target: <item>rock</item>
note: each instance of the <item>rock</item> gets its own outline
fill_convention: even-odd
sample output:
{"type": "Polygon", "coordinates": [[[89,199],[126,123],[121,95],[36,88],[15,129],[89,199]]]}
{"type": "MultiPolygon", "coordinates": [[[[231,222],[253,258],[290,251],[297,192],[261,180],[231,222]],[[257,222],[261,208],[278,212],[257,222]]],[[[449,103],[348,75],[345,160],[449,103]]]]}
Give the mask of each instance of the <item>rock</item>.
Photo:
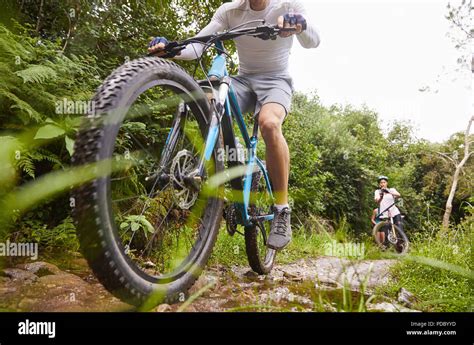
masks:
{"type": "Polygon", "coordinates": [[[32,273],[40,277],[48,275],[60,274],[61,270],[56,266],[52,264],[45,262],[32,262],[34,263],[23,264],[18,266],[18,268],[20,268],[32,273]]]}
{"type": "Polygon", "coordinates": [[[332,312],[336,312],[338,311],[337,308],[329,303],[325,302],[324,304],[323,302],[323,307],[325,311],[332,312]]]}
{"type": "Polygon", "coordinates": [[[37,301],[36,299],[27,298],[23,298],[18,305],[18,308],[21,310],[26,310],[24,311],[31,309],[32,305],[33,307],[37,301]]]}
{"type": "Polygon", "coordinates": [[[335,281],[331,282],[329,281],[327,281],[322,283],[318,282],[316,282],[315,281],[314,286],[316,290],[328,291],[332,291],[343,288],[343,285],[335,281]]]}
{"type": "Polygon", "coordinates": [[[287,300],[290,293],[289,289],[286,287],[277,287],[277,288],[269,292],[268,297],[271,301],[278,303],[283,299],[287,300]]]}
{"type": "Polygon", "coordinates": [[[42,276],[37,281],[43,285],[50,287],[59,286],[72,286],[83,287],[90,286],[86,282],[79,277],[73,274],[62,272],[60,274],[42,276]]]}
{"type": "MultiPolygon", "coordinates": [[[[333,302],[339,298],[338,290],[346,283],[351,292],[367,294],[367,291],[388,282],[390,266],[397,260],[350,260],[343,258],[325,256],[317,258],[306,258],[290,264],[276,265],[269,275],[259,275],[249,269],[246,265],[229,267],[219,266],[209,267],[201,275],[189,292],[190,296],[212,283],[213,285],[193,301],[186,311],[200,311],[217,312],[233,309],[243,311],[261,310],[324,311],[337,311],[337,305],[333,302]],[[322,305],[313,301],[315,292],[322,292],[326,298],[322,305]],[[264,306],[268,304],[267,309],[254,306],[264,306]]],[[[135,309],[131,306],[123,303],[106,291],[93,275],[83,258],[78,256],[69,258],[66,266],[72,273],[64,272],[54,265],[44,262],[34,262],[18,266],[12,269],[0,270],[0,310],[43,311],[129,311],[135,309]]],[[[367,309],[377,311],[415,311],[406,307],[413,300],[402,290],[397,301],[368,304],[367,309]]],[[[157,312],[168,312],[177,310],[181,304],[172,305],[162,304],[153,309],[157,312]]]]}
{"type": "Polygon", "coordinates": [[[420,311],[407,308],[403,306],[396,303],[385,302],[381,302],[381,303],[372,304],[370,303],[366,305],[367,311],[371,311],[390,312],[420,312],[420,311]]]}
{"type": "Polygon", "coordinates": [[[197,280],[194,284],[189,291],[189,295],[192,295],[196,293],[210,284],[212,284],[213,285],[209,286],[207,290],[214,288],[215,288],[217,283],[218,283],[218,279],[214,276],[209,275],[203,273],[197,280]]]}
{"type": "Polygon", "coordinates": [[[74,268],[79,268],[77,269],[84,268],[88,269],[89,266],[87,261],[85,258],[79,257],[80,258],[75,258],[72,260],[71,261],[71,266],[74,268]]]}
{"type": "Polygon", "coordinates": [[[6,294],[13,293],[17,291],[17,288],[13,287],[0,287],[0,295],[6,294]]]}
{"type": "Polygon", "coordinates": [[[147,268],[155,268],[156,266],[152,261],[148,261],[144,263],[144,267],[147,268]]]}
{"type": "MultiPolygon", "coordinates": [[[[8,268],[0,271],[5,277],[1,278],[0,291],[0,310],[5,311],[48,312],[91,311],[95,312],[104,311],[129,311],[135,308],[122,302],[113,296],[100,284],[95,280],[91,283],[87,282],[74,274],[64,272],[54,265],[43,262],[35,262],[17,266],[17,268],[8,268]]],[[[80,260],[74,258],[70,261],[80,260]]],[[[84,273],[90,275],[90,271],[84,273]]]]}
{"type": "Polygon", "coordinates": [[[194,305],[188,305],[185,310],[182,311],[189,312],[196,312],[198,311],[194,305]]]}
{"type": "Polygon", "coordinates": [[[304,275],[292,273],[284,271],[283,274],[284,277],[292,281],[300,281],[304,280],[304,275]]]}
{"type": "Polygon", "coordinates": [[[254,279],[259,277],[259,274],[253,271],[254,270],[250,270],[245,273],[244,274],[245,277],[250,278],[254,278],[254,279]]]}
{"type": "Polygon", "coordinates": [[[403,288],[401,288],[398,294],[397,301],[403,305],[409,308],[412,308],[414,303],[418,302],[417,301],[417,297],[407,290],[403,288]]]}
{"type": "Polygon", "coordinates": [[[3,270],[3,273],[14,281],[20,281],[24,283],[30,283],[35,281],[39,278],[36,275],[30,272],[21,269],[15,268],[7,268],[3,270]]]}
{"type": "Polygon", "coordinates": [[[314,302],[310,299],[304,296],[296,295],[292,293],[291,293],[285,298],[290,302],[292,302],[297,303],[301,305],[305,305],[312,306],[314,305],[314,302]]]}
{"type": "Polygon", "coordinates": [[[159,305],[156,309],[157,312],[168,312],[172,310],[171,306],[168,304],[163,304],[159,305]]]}
{"type": "Polygon", "coordinates": [[[7,277],[0,276],[0,284],[9,282],[11,279],[7,277]]]}

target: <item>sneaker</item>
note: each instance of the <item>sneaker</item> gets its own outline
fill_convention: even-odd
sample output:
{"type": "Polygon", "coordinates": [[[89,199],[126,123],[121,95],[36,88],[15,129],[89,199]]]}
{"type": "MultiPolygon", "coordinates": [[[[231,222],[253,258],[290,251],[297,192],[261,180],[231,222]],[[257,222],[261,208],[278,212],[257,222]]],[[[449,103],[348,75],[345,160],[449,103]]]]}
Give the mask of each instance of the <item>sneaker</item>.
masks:
{"type": "Polygon", "coordinates": [[[290,220],[291,211],[287,206],[280,211],[274,210],[274,218],[271,225],[271,230],[268,239],[267,243],[267,247],[273,249],[278,250],[282,249],[290,242],[292,234],[290,220]]]}

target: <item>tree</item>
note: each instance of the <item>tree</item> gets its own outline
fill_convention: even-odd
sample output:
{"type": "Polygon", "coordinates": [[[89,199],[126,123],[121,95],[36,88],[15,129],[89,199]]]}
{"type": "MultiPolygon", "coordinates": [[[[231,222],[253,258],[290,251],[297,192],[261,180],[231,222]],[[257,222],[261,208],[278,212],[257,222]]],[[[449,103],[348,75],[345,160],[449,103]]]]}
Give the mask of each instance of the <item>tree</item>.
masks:
{"type": "Polygon", "coordinates": [[[449,195],[446,204],[445,212],[443,218],[443,228],[447,228],[449,225],[449,220],[451,215],[452,209],[452,202],[454,198],[456,191],[459,179],[460,174],[464,166],[470,157],[470,156],[474,154],[474,150],[471,150],[470,147],[474,140],[471,139],[470,135],[470,131],[472,124],[474,121],[474,116],[472,116],[469,121],[467,128],[465,132],[464,147],[464,154],[462,160],[458,162],[455,158],[439,153],[451,160],[455,166],[455,170],[451,187],[449,195]]]}
{"type": "MultiPolygon", "coordinates": [[[[450,2],[448,5],[448,13],[447,18],[455,29],[451,34],[451,36],[456,44],[456,48],[460,50],[462,56],[457,60],[462,70],[471,70],[471,73],[474,73],[474,53],[472,50],[472,44],[474,37],[474,29],[472,25],[472,11],[474,8],[473,0],[462,0],[461,3],[453,6],[450,2]]],[[[474,116],[471,116],[464,137],[464,152],[463,159],[458,162],[456,158],[449,157],[455,166],[452,184],[446,204],[445,212],[443,218],[443,228],[448,228],[449,222],[452,210],[452,204],[456,191],[460,173],[467,161],[474,152],[470,150],[470,146],[473,142],[470,138],[470,131],[474,116]]]]}

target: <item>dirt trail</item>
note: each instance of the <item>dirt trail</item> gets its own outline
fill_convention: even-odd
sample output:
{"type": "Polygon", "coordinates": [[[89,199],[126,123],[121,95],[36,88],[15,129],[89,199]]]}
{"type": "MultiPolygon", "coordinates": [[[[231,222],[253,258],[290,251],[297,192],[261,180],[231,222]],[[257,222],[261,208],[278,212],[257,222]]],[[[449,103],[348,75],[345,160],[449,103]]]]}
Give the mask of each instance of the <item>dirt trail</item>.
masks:
{"type": "MultiPolygon", "coordinates": [[[[389,269],[397,261],[393,260],[369,260],[355,261],[334,257],[320,257],[300,260],[292,264],[276,265],[272,273],[266,276],[259,276],[246,267],[231,267],[215,266],[207,268],[190,291],[190,297],[182,303],[171,305],[162,304],[154,309],[159,312],[172,311],[204,311],[208,312],[223,311],[319,311],[359,310],[361,303],[369,310],[392,311],[409,311],[411,310],[382,296],[373,295],[377,287],[387,284],[390,278],[389,269]]],[[[0,310],[7,311],[118,311],[133,310],[131,306],[120,301],[105,290],[92,274],[83,258],[74,258],[65,270],[46,262],[34,262],[0,270],[0,310]]]]}

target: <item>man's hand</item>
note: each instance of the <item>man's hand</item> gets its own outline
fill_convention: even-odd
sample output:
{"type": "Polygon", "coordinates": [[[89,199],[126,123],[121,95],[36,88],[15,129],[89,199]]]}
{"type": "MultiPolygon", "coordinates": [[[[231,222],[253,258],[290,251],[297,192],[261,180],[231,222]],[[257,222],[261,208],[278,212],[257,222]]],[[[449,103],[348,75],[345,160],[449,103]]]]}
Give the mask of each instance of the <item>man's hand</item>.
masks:
{"type": "Polygon", "coordinates": [[[286,14],[278,18],[278,28],[293,28],[297,30],[293,31],[284,31],[279,34],[282,37],[288,37],[294,34],[299,34],[307,28],[307,23],[305,18],[300,14],[286,14]]]}
{"type": "Polygon", "coordinates": [[[167,54],[164,49],[165,49],[166,45],[169,43],[167,39],[163,37],[154,37],[150,42],[148,46],[148,53],[151,54],[161,57],[165,56],[167,54]]]}

